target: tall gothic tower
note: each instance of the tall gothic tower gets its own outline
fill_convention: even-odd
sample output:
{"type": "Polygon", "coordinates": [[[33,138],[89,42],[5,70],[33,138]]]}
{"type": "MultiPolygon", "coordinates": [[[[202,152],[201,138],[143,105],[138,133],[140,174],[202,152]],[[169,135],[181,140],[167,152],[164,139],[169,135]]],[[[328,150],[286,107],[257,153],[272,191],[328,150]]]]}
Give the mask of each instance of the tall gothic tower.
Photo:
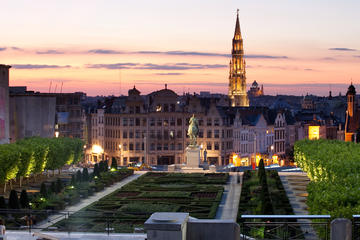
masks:
{"type": "Polygon", "coordinates": [[[234,36],[232,44],[232,60],[230,61],[229,82],[229,97],[231,101],[231,106],[245,106],[245,107],[249,106],[249,100],[247,96],[246,87],[246,75],[244,54],[243,45],[243,40],[241,34],[239,20],[239,10],[237,10],[237,16],[234,36]]]}

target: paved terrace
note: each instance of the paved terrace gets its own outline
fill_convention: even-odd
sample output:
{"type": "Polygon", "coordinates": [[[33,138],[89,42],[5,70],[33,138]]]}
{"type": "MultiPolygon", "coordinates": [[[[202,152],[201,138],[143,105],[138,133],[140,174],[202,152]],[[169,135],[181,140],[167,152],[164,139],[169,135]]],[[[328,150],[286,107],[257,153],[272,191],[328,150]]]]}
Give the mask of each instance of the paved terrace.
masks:
{"type": "Polygon", "coordinates": [[[224,187],[224,192],[216,214],[216,219],[228,219],[233,220],[236,222],[237,219],[238,209],[240,198],[242,182],[243,172],[231,172],[228,174],[230,174],[228,183],[224,187]],[[237,177],[238,173],[240,178],[240,183],[237,183],[237,177]]]}

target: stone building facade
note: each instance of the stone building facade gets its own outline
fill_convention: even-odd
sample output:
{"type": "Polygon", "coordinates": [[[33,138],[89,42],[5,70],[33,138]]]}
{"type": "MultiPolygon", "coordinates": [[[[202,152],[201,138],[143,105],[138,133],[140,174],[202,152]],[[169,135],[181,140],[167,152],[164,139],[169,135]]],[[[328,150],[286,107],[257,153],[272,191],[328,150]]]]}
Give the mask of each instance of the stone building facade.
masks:
{"type": "Polygon", "coordinates": [[[9,70],[12,66],[4,65],[0,64],[0,144],[9,143],[10,141],[10,133],[9,114],[9,70]]]}
{"type": "Polygon", "coordinates": [[[127,165],[134,162],[145,162],[152,165],[158,165],[181,164],[186,162],[185,148],[190,144],[187,132],[190,117],[194,114],[199,122],[199,134],[197,142],[201,149],[201,160],[215,165],[226,165],[231,163],[234,155],[240,156],[243,165],[248,165],[257,153],[265,155],[283,154],[288,143],[290,134],[284,134],[293,124],[288,121],[285,116],[265,108],[231,107],[230,102],[218,97],[205,97],[187,94],[180,96],[166,87],[163,89],[144,96],[135,87],[128,92],[128,96],[114,97],[107,100],[88,116],[89,147],[86,153],[87,161],[96,162],[102,159],[109,159],[116,158],[120,165],[127,165]],[[283,117],[288,125],[278,123],[276,116],[283,117]],[[275,139],[275,134],[280,137],[275,139]]]}

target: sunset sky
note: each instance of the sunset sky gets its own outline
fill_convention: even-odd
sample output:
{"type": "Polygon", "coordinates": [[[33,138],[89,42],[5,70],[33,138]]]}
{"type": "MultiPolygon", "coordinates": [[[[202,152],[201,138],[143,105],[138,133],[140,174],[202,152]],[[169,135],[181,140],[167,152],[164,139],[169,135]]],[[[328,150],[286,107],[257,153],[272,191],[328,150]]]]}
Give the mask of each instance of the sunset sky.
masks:
{"type": "Polygon", "coordinates": [[[360,0],[245,0],[229,1],[207,0],[198,1],[190,0],[137,0],[68,0],[56,1],[40,0],[34,1],[24,0],[2,1],[0,11],[0,64],[12,65],[10,80],[11,86],[27,86],[31,90],[48,92],[51,83],[51,92],[59,92],[63,83],[62,92],[84,91],[89,95],[127,94],[127,90],[134,85],[144,94],[163,88],[165,83],[177,93],[207,91],[222,93],[227,93],[230,53],[236,18],[236,9],[239,8],[239,17],[247,64],[247,82],[249,86],[254,80],[264,85],[265,94],[327,95],[330,88],[336,96],[340,91],[344,94],[352,79],[356,87],[360,82],[360,0]]]}

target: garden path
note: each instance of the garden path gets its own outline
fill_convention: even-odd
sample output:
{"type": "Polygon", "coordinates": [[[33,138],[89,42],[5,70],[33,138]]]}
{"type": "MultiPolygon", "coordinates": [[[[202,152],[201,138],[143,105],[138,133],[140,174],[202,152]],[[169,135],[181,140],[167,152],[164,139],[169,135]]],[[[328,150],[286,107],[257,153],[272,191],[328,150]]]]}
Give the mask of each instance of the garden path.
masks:
{"type": "Polygon", "coordinates": [[[221,202],[219,205],[215,219],[230,219],[235,221],[237,220],[238,208],[240,199],[241,189],[242,184],[243,172],[230,172],[229,180],[227,184],[225,187],[221,202]],[[237,178],[238,173],[240,178],[240,183],[237,182],[237,178]]]}
{"type": "MultiPolygon", "coordinates": [[[[307,185],[310,181],[307,176],[305,172],[278,172],[279,176],[281,180],[295,215],[309,215],[307,208],[306,202],[307,196],[307,191],[306,189],[307,185]]],[[[308,219],[302,219],[297,221],[304,224],[301,225],[302,230],[304,233],[305,239],[309,240],[312,239],[318,239],[316,233],[312,227],[312,222],[308,219]]]]}
{"type": "MultiPolygon", "coordinates": [[[[69,216],[70,215],[80,210],[104,197],[122,187],[128,183],[138,178],[145,173],[147,172],[144,171],[135,171],[133,175],[126,178],[119,182],[114,184],[111,186],[104,189],[103,191],[95,193],[94,195],[81,201],[77,204],[75,205],[69,206],[62,211],[63,212],[69,212],[69,216]]],[[[48,219],[38,223],[38,224],[34,226],[34,228],[43,229],[48,227],[64,219],[66,215],[67,214],[60,214],[58,215],[53,215],[48,218],[48,219]]]]}

